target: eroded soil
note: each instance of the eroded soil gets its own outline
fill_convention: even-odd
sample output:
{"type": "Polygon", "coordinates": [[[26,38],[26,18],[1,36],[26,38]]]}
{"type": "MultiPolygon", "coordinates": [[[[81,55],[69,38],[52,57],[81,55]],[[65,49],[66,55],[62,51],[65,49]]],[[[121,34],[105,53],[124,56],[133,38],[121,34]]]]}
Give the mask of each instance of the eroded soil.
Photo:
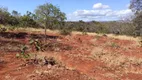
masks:
{"type": "Polygon", "coordinates": [[[34,47],[29,45],[29,41],[31,38],[34,39],[38,39],[42,42],[44,42],[44,35],[41,33],[35,33],[15,32],[8,32],[4,33],[0,33],[0,80],[142,80],[142,47],[138,46],[136,41],[128,40],[124,40],[120,39],[112,38],[105,36],[94,36],[78,34],[73,34],[70,36],[62,36],[58,34],[56,34],[48,33],[47,38],[47,44],[46,48],[42,51],[37,52],[34,48],[34,47]],[[26,60],[22,58],[17,58],[15,54],[20,53],[20,47],[24,44],[28,45],[28,49],[26,53],[37,55],[37,57],[35,57],[43,60],[46,57],[54,57],[58,64],[53,65],[36,64],[34,62],[30,62],[30,63],[26,60]]]}

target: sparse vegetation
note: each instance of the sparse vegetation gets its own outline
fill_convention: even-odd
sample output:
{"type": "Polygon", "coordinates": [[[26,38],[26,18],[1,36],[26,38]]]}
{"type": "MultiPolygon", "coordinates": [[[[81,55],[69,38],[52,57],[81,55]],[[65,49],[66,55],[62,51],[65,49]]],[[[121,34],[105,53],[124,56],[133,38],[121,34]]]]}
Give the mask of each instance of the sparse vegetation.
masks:
{"type": "Polygon", "coordinates": [[[43,51],[43,46],[42,42],[37,39],[31,39],[29,43],[31,44],[29,45],[33,45],[37,52],[38,51],[43,51]]]}
{"type": "Polygon", "coordinates": [[[73,31],[66,29],[62,29],[61,31],[60,29],[60,34],[63,35],[71,35],[71,32],[73,31]]]}
{"type": "Polygon", "coordinates": [[[117,44],[113,42],[113,44],[112,42],[110,46],[113,47],[118,48],[119,46],[117,44]]]}
{"type": "Polygon", "coordinates": [[[22,45],[24,46],[21,46],[21,50],[19,54],[18,52],[16,55],[17,58],[21,57],[19,58],[25,58],[26,59],[30,57],[30,55],[26,52],[28,48],[26,45],[22,45]]]}
{"type": "MultiPolygon", "coordinates": [[[[131,79],[135,80],[142,79],[142,36],[141,38],[142,32],[142,0],[131,0],[131,4],[130,8],[135,14],[132,20],[108,21],[90,21],[86,22],[82,20],[76,21],[66,21],[66,14],[60,10],[60,8],[50,3],[46,3],[42,5],[37,6],[37,7],[33,13],[29,11],[22,15],[17,11],[13,10],[12,12],[6,8],[0,6],[0,80],[61,80],[103,80],[107,79],[116,80],[126,79],[131,80],[131,79]]],[[[86,11],[87,12],[82,15],[90,13],[86,11]]],[[[90,17],[95,16],[89,14],[90,17]]],[[[77,16],[76,12],[73,13],[77,16]]],[[[80,14],[79,17],[83,18],[80,14]]],[[[94,13],[93,9],[91,12],[94,13]]],[[[100,10],[104,10],[103,8],[100,10]]]]}
{"type": "Polygon", "coordinates": [[[45,57],[44,56],[45,65],[49,65],[53,66],[58,63],[57,60],[56,61],[54,57],[47,57],[49,58],[45,57]]]}
{"type": "MultiPolygon", "coordinates": [[[[55,11],[55,12],[59,14],[55,15],[52,15],[54,16],[48,15],[48,17],[46,17],[51,19],[49,20],[44,21],[41,16],[40,16],[42,13],[41,14],[40,8],[36,10],[36,14],[32,13],[28,11],[27,12],[26,14],[22,16],[21,14],[16,11],[15,11],[11,14],[5,8],[1,8],[1,16],[4,15],[5,15],[3,19],[4,21],[1,20],[1,24],[7,25],[11,25],[16,27],[11,27],[10,29],[21,27],[25,28],[29,27],[38,28],[45,28],[45,33],[46,31],[46,29],[50,29],[55,30],[55,29],[60,30],[61,33],[68,33],[72,31],[80,31],[86,34],[88,32],[105,33],[111,33],[119,35],[136,35],[134,34],[138,32],[135,30],[136,25],[134,26],[131,21],[117,21],[103,22],[99,22],[95,21],[85,22],[81,20],[77,22],[64,22],[65,18],[65,14],[61,12],[56,6],[49,4],[47,4],[47,8],[48,6],[55,9],[52,13],[55,11]],[[9,22],[6,20],[4,19],[7,19],[11,21],[9,22]],[[10,15],[12,18],[13,19],[9,19],[10,15]],[[59,10],[59,12],[56,12],[57,9],[57,11],[59,10]],[[39,16],[41,18],[38,18],[39,16]],[[56,17],[55,19],[53,18],[56,17]],[[15,21],[17,22],[12,22],[15,21]],[[59,15],[61,16],[58,16],[59,15]],[[44,27],[45,26],[47,27],[44,27]]],[[[44,8],[46,5],[46,4],[44,5],[40,5],[44,8]]],[[[50,12],[50,11],[51,10],[47,11],[50,12]]]]}

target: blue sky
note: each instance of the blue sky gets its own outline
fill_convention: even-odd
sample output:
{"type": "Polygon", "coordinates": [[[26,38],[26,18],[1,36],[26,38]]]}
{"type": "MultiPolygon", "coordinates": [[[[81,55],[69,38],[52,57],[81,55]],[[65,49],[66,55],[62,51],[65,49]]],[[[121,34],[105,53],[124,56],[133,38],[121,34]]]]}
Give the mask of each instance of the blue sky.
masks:
{"type": "Polygon", "coordinates": [[[96,20],[100,21],[111,20],[118,20],[124,17],[125,16],[130,15],[132,13],[128,8],[127,6],[130,2],[130,0],[121,0],[123,1],[117,0],[1,0],[0,2],[0,6],[2,6],[7,7],[10,12],[13,10],[16,10],[22,14],[23,14],[27,11],[29,11],[34,12],[34,8],[35,10],[38,5],[41,5],[47,2],[49,2],[57,6],[61,9],[61,11],[66,13],[67,19],[69,21],[73,21],[82,20],[87,21],[96,20]]]}

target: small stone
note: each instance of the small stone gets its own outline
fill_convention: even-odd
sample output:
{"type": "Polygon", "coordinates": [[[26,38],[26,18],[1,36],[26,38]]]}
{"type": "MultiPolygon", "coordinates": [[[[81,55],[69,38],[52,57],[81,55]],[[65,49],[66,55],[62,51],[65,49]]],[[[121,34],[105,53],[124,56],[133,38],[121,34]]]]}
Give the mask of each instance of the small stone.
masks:
{"type": "Polygon", "coordinates": [[[52,66],[50,65],[47,66],[50,70],[52,66]]]}

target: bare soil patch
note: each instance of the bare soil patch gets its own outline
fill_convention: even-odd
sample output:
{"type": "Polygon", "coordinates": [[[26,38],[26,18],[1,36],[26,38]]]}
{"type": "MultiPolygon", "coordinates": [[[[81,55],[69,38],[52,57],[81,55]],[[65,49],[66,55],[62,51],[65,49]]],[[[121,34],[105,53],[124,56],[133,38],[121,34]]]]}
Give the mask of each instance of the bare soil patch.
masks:
{"type": "Polygon", "coordinates": [[[89,35],[73,34],[70,36],[64,36],[57,34],[48,33],[47,38],[47,43],[44,43],[44,39],[44,34],[40,33],[17,32],[16,32],[7,32],[3,33],[0,33],[0,79],[3,80],[142,80],[142,47],[138,46],[136,41],[134,40],[123,40],[105,36],[89,35]],[[28,50],[25,52],[31,54],[32,56],[31,58],[27,60],[22,58],[17,58],[15,54],[20,53],[21,46],[25,44],[28,46],[28,50]],[[33,46],[29,44],[29,39],[37,39],[41,41],[44,45],[44,50],[42,51],[36,51],[33,46]],[[54,59],[49,59],[49,58],[53,58],[54,59]]]}

